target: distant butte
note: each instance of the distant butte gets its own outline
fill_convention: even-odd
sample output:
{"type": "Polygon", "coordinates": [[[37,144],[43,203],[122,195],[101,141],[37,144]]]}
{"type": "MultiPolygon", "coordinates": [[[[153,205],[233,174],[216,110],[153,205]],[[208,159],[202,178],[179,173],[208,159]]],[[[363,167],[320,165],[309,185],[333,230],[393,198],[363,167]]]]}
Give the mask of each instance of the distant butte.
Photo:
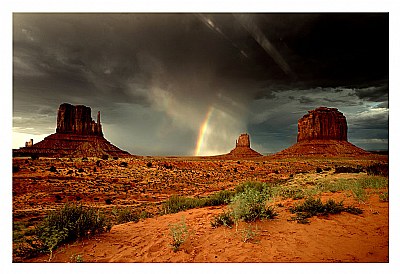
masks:
{"type": "Polygon", "coordinates": [[[13,156],[26,156],[53,157],[101,157],[104,155],[123,157],[130,156],[129,153],[118,148],[103,137],[102,126],[100,120],[100,110],[98,113],[96,122],[92,120],[91,113],[91,108],[83,105],[72,105],[67,103],[63,103],[59,107],[57,115],[57,124],[56,133],[49,135],[43,141],[13,151],[13,156]]]}
{"type": "Polygon", "coordinates": [[[250,148],[250,138],[248,134],[244,133],[245,134],[241,134],[236,142],[236,145],[234,149],[224,156],[226,156],[229,158],[246,158],[259,157],[263,155],[250,148]]]}
{"type": "Polygon", "coordinates": [[[273,155],[278,156],[307,156],[314,155],[337,156],[343,156],[348,155],[354,156],[371,154],[347,141],[347,122],[345,116],[335,108],[320,107],[316,109],[308,111],[308,113],[298,120],[298,128],[297,143],[290,147],[273,155]]]}

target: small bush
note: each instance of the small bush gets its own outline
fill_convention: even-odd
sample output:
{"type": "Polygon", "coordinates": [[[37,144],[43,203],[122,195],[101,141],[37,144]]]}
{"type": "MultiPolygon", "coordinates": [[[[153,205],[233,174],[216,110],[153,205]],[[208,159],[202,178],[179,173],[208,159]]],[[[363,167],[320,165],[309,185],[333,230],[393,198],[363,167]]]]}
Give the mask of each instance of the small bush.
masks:
{"type": "Polygon", "coordinates": [[[165,214],[175,213],[186,210],[194,208],[227,204],[229,203],[232,196],[233,196],[233,192],[225,190],[222,190],[207,197],[201,198],[197,198],[183,197],[175,195],[171,196],[169,199],[164,202],[162,212],[165,214]]]}
{"type": "Polygon", "coordinates": [[[146,211],[141,211],[139,215],[139,218],[142,219],[150,218],[154,215],[150,212],[146,211]]]}
{"type": "Polygon", "coordinates": [[[19,172],[20,171],[20,167],[17,165],[13,165],[12,168],[12,172],[15,173],[19,172]]]}
{"type": "Polygon", "coordinates": [[[294,188],[281,188],[278,192],[278,194],[284,198],[291,198],[295,200],[304,198],[305,194],[303,190],[302,189],[294,188]]]}
{"type": "Polygon", "coordinates": [[[201,204],[199,202],[192,198],[183,197],[175,195],[172,195],[168,200],[164,202],[163,207],[163,213],[167,214],[174,213],[175,213],[193,208],[197,207],[201,204]]]}
{"type": "Polygon", "coordinates": [[[202,206],[215,206],[227,204],[229,203],[233,195],[233,192],[231,191],[223,190],[218,192],[217,192],[205,198],[203,198],[204,200],[204,205],[202,206]]]}
{"type": "Polygon", "coordinates": [[[118,165],[121,167],[126,167],[129,165],[125,162],[122,162],[118,165]]]}
{"type": "Polygon", "coordinates": [[[57,171],[56,167],[52,166],[49,168],[50,173],[51,172],[57,172],[57,171]]]}
{"type": "Polygon", "coordinates": [[[81,205],[70,204],[66,203],[62,208],[51,213],[36,227],[36,233],[38,237],[51,253],[57,246],[63,243],[73,241],[81,237],[101,233],[111,228],[106,218],[99,211],[92,208],[85,208],[81,205]]]}
{"type": "Polygon", "coordinates": [[[125,223],[130,222],[138,222],[139,220],[139,216],[129,208],[125,207],[127,208],[119,208],[113,209],[112,213],[115,217],[116,215],[116,220],[117,224],[125,223]]]}
{"type": "Polygon", "coordinates": [[[319,197],[317,200],[311,197],[307,199],[301,204],[299,204],[294,207],[290,208],[291,213],[296,213],[296,217],[290,219],[291,221],[296,220],[300,223],[307,223],[301,221],[307,218],[314,216],[323,215],[325,216],[329,214],[337,214],[343,212],[347,212],[353,214],[361,214],[363,210],[350,206],[345,207],[342,201],[338,203],[331,199],[330,199],[324,204],[319,197]]]}
{"type": "Polygon", "coordinates": [[[169,226],[170,230],[170,234],[172,238],[172,239],[171,248],[172,246],[174,252],[176,252],[180,247],[187,239],[189,236],[189,232],[186,225],[184,216],[182,216],[182,218],[180,222],[174,224],[170,224],[169,226]]]}
{"type": "Polygon", "coordinates": [[[152,162],[147,162],[146,166],[149,168],[153,167],[152,166],[152,162]]]}
{"type": "Polygon", "coordinates": [[[211,222],[211,226],[214,228],[218,227],[222,225],[232,228],[234,221],[232,217],[232,213],[228,211],[229,212],[224,212],[216,216],[211,222]]]}
{"type": "Polygon", "coordinates": [[[270,186],[265,183],[259,182],[247,182],[239,184],[235,188],[235,192],[237,193],[241,193],[245,191],[247,189],[253,189],[261,193],[270,194],[271,192],[270,186]]]}
{"type": "Polygon", "coordinates": [[[277,215],[271,207],[266,208],[265,204],[269,196],[264,192],[260,192],[253,188],[248,187],[242,192],[237,194],[233,197],[230,206],[231,211],[232,209],[232,216],[236,223],[240,220],[247,222],[255,221],[256,220],[266,218],[272,218],[277,215]]]}

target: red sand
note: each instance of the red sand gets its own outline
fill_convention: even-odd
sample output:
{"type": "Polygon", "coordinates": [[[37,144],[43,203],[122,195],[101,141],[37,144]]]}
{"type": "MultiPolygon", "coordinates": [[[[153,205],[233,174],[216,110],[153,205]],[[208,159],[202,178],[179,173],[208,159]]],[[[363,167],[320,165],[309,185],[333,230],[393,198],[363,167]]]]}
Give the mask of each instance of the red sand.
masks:
{"type": "MultiPolygon", "coordinates": [[[[259,221],[252,224],[253,230],[257,231],[257,235],[253,240],[244,242],[240,232],[247,224],[240,224],[238,231],[224,227],[212,228],[209,222],[225,207],[211,207],[191,210],[175,214],[161,216],[140,221],[136,223],[127,223],[115,226],[109,232],[88,240],[79,241],[60,248],[54,252],[52,262],[73,262],[77,255],[81,255],[84,262],[388,262],[388,243],[389,239],[388,222],[388,203],[379,201],[378,194],[371,194],[370,198],[363,204],[356,205],[365,211],[359,216],[346,213],[324,217],[311,217],[311,224],[301,224],[286,221],[291,215],[287,208],[295,202],[290,200],[282,201],[283,207],[275,207],[279,214],[274,220],[259,221]],[[177,252],[173,252],[170,246],[172,239],[169,233],[169,225],[180,221],[184,215],[186,223],[191,232],[189,237],[177,252]]],[[[343,193],[327,194],[322,195],[322,201],[332,197],[337,201],[344,199],[345,204],[355,204],[354,200],[343,193]]],[[[50,256],[46,255],[29,260],[29,262],[47,262],[50,256]]]]}

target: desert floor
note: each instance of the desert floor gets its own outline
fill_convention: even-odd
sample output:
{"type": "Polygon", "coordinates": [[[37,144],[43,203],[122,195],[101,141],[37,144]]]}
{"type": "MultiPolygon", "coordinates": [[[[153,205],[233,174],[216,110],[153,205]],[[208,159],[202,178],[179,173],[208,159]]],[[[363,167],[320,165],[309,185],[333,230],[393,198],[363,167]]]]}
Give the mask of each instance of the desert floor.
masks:
{"type": "MultiPolygon", "coordinates": [[[[104,160],[94,159],[13,159],[13,167],[18,166],[18,171],[13,172],[13,222],[29,229],[42,219],[48,211],[60,207],[66,202],[77,202],[110,211],[116,207],[127,207],[148,212],[153,217],[116,225],[108,232],[61,246],[53,252],[51,262],[117,262],[389,262],[389,203],[379,197],[389,189],[366,189],[366,196],[362,201],[348,191],[323,192],[318,195],[324,201],[331,199],[343,201],[345,205],[354,205],[363,210],[362,215],[342,214],[312,217],[307,225],[288,220],[292,215],[288,209],[303,199],[280,197],[270,203],[279,215],[273,219],[241,224],[232,228],[224,227],[212,228],[210,223],[217,214],[228,210],[228,206],[218,206],[193,209],[173,214],[161,215],[162,203],[172,195],[196,197],[205,196],[223,189],[232,189],[240,183],[250,181],[279,184],[292,188],[305,188],[309,185],[344,180],[360,180],[369,177],[365,172],[349,173],[334,173],[336,166],[348,166],[360,169],[376,162],[388,163],[385,156],[358,159],[324,158],[298,159],[274,159],[266,157],[255,160],[226,160],[179,158],[137,158],[104,160]],[[183,217],[190,232],[188,238],[175,253],[171,247],[170,225],[181,221],[183,217]],[[316,168],[321,168],[323,172],[316,172],[316,168]]],[[[49,262],[49,253],[31,258],[20,256],[15,252],[13,262],[49,262]]],[[[20,243],[14,240],[14,248],[20,243]]]]}

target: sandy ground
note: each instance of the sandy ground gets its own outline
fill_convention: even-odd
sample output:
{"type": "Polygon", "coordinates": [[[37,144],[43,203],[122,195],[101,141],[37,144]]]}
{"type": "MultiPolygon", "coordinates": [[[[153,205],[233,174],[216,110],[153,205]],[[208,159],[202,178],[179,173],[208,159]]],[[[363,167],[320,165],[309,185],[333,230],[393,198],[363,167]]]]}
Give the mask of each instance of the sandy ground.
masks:
{"type": "MultiPolygon", "coordinates": [[[[371,194],[367,202],[356,205],[365,211],[362,215],[354,215],[347,213],[343,213],[326,217],[312,217],[309,224],[302,224],[286,221],[292,214],[287,209],[297,201],[289,200],[281,201],[282,207],[275,207],[279,214],[275,219],[260,221],[251,224],[251,229],[257,233],[252,240],[244,241],[243,232],[249,225],[244,223],[236,229],[224,227],[212,228],[209,222],[226,208],[221,206],[189,210],[188,211],[141,220],[137,223],[127,223],[114,226],[110,232],[98,236],[61,247],[55,251],[51,262],[75,262],[79,257],[85,262],[388,262],[389,227],[388,222],[388,203],[379,201],[378,194],[371,194]],[[181,221],[183,215],[190,232],[190,236],[177,252],[173,251],[170,245],[172,241],[169,225],[181,221]]],[[[332,197],[337,201],[344,200],[344,204],[356,204],[356,201],[342,193],[327,193],[322,195],[322,201],[332,197]]],[[[49,256],[45,255],[27,261],[29,262],[48,262],[49,256]]]]}

